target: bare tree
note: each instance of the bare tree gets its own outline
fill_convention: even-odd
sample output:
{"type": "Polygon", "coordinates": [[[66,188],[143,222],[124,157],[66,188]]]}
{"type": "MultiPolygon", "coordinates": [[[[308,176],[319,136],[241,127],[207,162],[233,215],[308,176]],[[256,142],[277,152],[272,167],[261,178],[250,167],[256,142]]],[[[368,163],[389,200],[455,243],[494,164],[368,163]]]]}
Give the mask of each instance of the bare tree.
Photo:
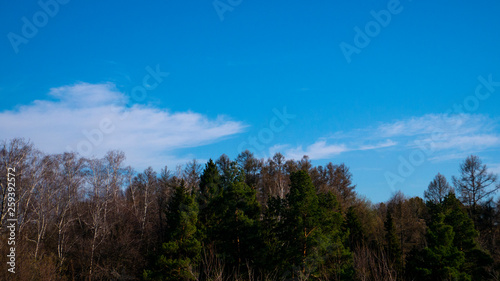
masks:
{"type": "Polygon", "coordinates": [[[30,200],[31,190],[36,186],[35,181],[21,183],[20,181],[35,175],[34,171],[29,170],[34,166],[29,164],[38,161],[38,155],[35,151],[32,144],[22,139],[14,139],[9,142],[3,141],[0,145],[0,228],[3,228],[4,223],[7,213],[7,175],[7,168],[14,168],[16,172],[16,193],[16,205],[18,208],[18,221],[21,225],[23,221],[27,221],[27,213],[28,209],[26,206],[30,200]]]}
{"type": "Polygon", "coordinates": [[[435,177],[430,183],[427,190],[424,193],[424,198],[428,201],[432,202],[436,204],[442,202],[446,195],[447,195],[451,192],[454,192],[454,190],[448,183],[445,177],[439,173],[435,176],[435,177]]]}
{"type": "Polygon", "coordinates": [[[55,187],[53,182],[55,179],[54,175],[57,173],[57,164],[53,157],[45,156],[41,162],[37,163],[37,166],[41,168],[40,178],[43,180],[38,181],[34,188],[31,192],[30,197],[34,197],[29,202],[28,208],[29,208],[32,214],[32,221],[35,226],[35,230],[33,233],[35,237],[30,238],[30,233],[26,233],[26,239],[36,245],[33,254],[34,260],[37,260],[48,228],[53,222],[52,222],[54,206],[54,198],[57,191],[57,187],[55,187]]]}
{"type": "Polygon", "coordinates": [[[271,181],[269,182],[268,191],[271,198],[277,196],[283,199],[289,190],[289,181],[286,169],[285,161],[285,157],[280,153],[276,153],[273,158],[268,160],[267,166],[267,172],[269,177],[271,181]]]}
{"type": "Polygon", "coordinates": [[[400,280],[402,276],[398,276],[398,273],[391,265],[388,257],[384,250],[380,247],[377,247],[374,249],[362,243],[360,246],[354,249],[353,258],[354,266],[356,269],[355,275],[357,280],[364,281],[372,280],[375,281],[385,281],[400,280]]]}
{"type": "Polygon", "coordinates": [[[187,190],[190,192],[196,192],[199,187],[200,176],[202,168],[201,166],[196,159],[193,159],[193,160],[187,163],[183,173],[183,178],[185,181],[187,190]]]}
{"type": "Polygon", "coordinates": [[[246,150],[238,155],[236,160],[239,166],[245,173],[245,182],[251,187],[255,188],[259,180],[259,172],[262,166],[262,161],[255,158],[253,153],[248,150],[246,150]]]}
{"type": "Polygon", "coordinates": [[[457,177],[453,176],[453,183],[459,195],[460,200],[466,205],[470,207],[471,214],[475,214],[478,204],[483,200],[493,196],[500,187],[499,185],[495,186],[494,185],[497,180],[497,175],[488,172],[487,167],[477,156],[471,155],[465,159],[465,161],[460,164],[460,175],[457,177]]]}
{"type": "Polygon", "coordinates": [[[98,247],[104,239],[105,233],[104,229],[106,208],[108,199],[106,196],[106,187],[105,183],[106,177],[103,166],[103,161],[99,159],[88,159],[87,176],[88,193],[87,206],[85,211],[89,212],[89,220],[85,221],[86,225],[90,230],[92,235],[90,243],[89,271],[88,276],[89,280],[92,280],[95,268],[95,263],[94,258],[98,247]]]}
{"type": "Polygon", "coordinates": [[[57,256],[59,260],[59,267],[62,267],[66,260],[66,256],[69,250],[69,246],[75,243],[74,239],[71,239],[70,232],[71,225],[77,220],[76,209],[77,204],[82,198],[80,195],[80,189],[83,185],[84,181],[84,177],[83,168],[86,160],[78,157],[75,153],[65,153],[57,156],[59,166],[58,173],[55,177],[55,184],[58,188],[55,198],[55,208],[57,239],[57,256]]]}
{"type": "Polygon", "coordinates": [[[310,173],[316,186],[320,192],[326,192],[331,191],[336,195],[341,205],[343,211],[346,211],[351,205],[355,204],[356,194],[354,190],[356,186],[352,181],[352,174],[349,169],[345,164],[335,165],[329,162],[324,169],[322,166],[313,168],[310,173]]]}
{"type": "Polygon", "coordinates": [[[401,250],[403,259],[401,261],[399,268],[404,269],[405,267],[404,263],[407,255],[414,248],[421,248],[425,243],[425,236],[426,226],[424,218],[423,220],[425,209],[425,204],[422,199],[418,197],[408,198],[400,191],[399,191],[393,195],[387,203],[387,212],[391,211],[391,213],[399,240],[401,250]]]}
{"type": "Polygon", "coordinates": [[[157,175],[150,166],[143,173],[138,175],[137,179],[137,183],[139,191],[140,200],[142,208],[140,221],[141,223],[141,239],[143,238],[146,227],[151,210],[150,210],[154,201],[153,199],[155,194],[156,187],[158,182],[157,175]]]}

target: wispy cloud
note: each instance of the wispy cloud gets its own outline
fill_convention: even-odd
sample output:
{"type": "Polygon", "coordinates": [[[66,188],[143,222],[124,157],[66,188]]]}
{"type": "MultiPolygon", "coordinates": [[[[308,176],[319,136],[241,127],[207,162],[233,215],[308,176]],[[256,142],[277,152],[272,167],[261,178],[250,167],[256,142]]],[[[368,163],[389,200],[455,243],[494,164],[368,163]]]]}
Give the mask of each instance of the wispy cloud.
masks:
{"type": "Polygon", "coordinates": [[[379,143],[374,144],[362,145],[355,150],[371,150],[383,148],[389,147],[397,145],[397,142],[396,142],[392,140],[388,139],[384,141],[379,143]]]}
{"type": "Polygon", "coordinates": [[[476,133],[485,130],[489,131],[495,128],[497,120],[492,119],[486,116],[477,114],[458,114],[454,115],[440,114],[427,114],[422,116],[397,121],[389,123],[382,124],[375,130],[383,137],[406,136],[416,136],[436,133],[436,132],[457,134],[456,133],[467,135],[466,134],[476,133]]]}
{"type": "Polygon", "coordinates": [[[330,137],[317,140],[304,150],[302,145],[292,148],[288,145],[279,144],[275,147],[286,148],[285,155],[289,158],[298,159],[307,154],[312,159],[325,159],[348,151],[373,150],[382,149],[391,147],[398,150],[413,149],[420,147],[427,147],[434,154],[428,159],[438,161],[461,158],[465,155],[482,151],[491,148],[500,146],[500,136],[497,130],[498,120],[483,115],[461,114],[454,115],[438,114],[428,114],[423,116],[379,124],[378,126],[333,133],[330,137]]]}
{"type": "Polygon", "coordinates": [[[7,139],[18,137],[24,137],[32,140],[38,148],[50,153],[57,153],[72,149],[84,154],[100,156],[110,149],[122,149],[126,154],[130,163],[142,167],[154,159],[161,161],[175,162],[177,158],[175,150],[183,148],[201,146],[220,141],[223,139],[242,132],[245,127],[241,122],[233,121],[223,116],[211,119],[201,114],[193,112],[174,112],[150,106],[136,104],[129,106],[127,96],[122,93],[111,83],[101,84],[80,83],[73,85],[50,89],[49,95],[52,99],[34,101],[32,104],[21,106],[14,110],[0,112],[0,139],[7,139]]]}
{"type": "Polygon", "coordinates": [[[492,164],[489,164],[487,165],[489,172],[496,173],[494,174],[500,175],[500,163],[496,163],[492,164]]]}
{"type": "Polygon", "coordinates": [[[304,150],[302,146],[299,146],[295,148],[291,148],[286,150],[285,154],[287,158],[295,159],[299,159],[306,155],[310,157],[310,159],[323,159],[331,157],[347,151],[347,147],[343,144],[338,145],[334,144],[327,144],[325,140],[320,140],[309,146],[304,150]]]}
{"type": "Polygon", "coordinates": [[[271,156],[274,152],[283,151],[286,158],[299,160],[306,155],[312,160],[327,159],[341,154],[347,152],[351,151],[370,150],[379,149],[389,147],[397,145],[397,143],[391,140],[386,140],[386,141],[374,144],[358,145],[343,143],[332,143],[328,144],[326,139],[321,139],[303,149],[302,144],[296,147],[292,147],[289,145],[276,145],[270,148],[270,152],[271,156]]]}

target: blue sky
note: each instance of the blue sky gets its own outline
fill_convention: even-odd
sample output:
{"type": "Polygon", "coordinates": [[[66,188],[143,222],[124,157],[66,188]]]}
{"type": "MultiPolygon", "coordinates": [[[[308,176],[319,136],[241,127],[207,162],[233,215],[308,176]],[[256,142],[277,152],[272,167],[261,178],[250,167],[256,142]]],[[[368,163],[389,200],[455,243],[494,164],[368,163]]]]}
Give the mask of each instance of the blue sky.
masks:
{"type": "Polygon", "coordinates": [[[450,178],[457,173],[459,163],[469,154],[477,154],[495,172],[500,172],[500,28],[500,3],[496,1],[479,1],[472,3],[413,1],[322,1],[318,2],[225,0],[215,1],[42,1],[5,1],[0,4],[0,97],[0,138],[26,137],[42,150],[51,153],[75,150],[84,155],[102,156],[110,147],[126,151],[129,164],[140,170],[150,165],[158,169],[166,164],[173,169],[176,164],[195,158],[205,161],[225,153],[233,159],[245,147],[260,157],[268,157],[278,150],[288,158],[300,159],[306,153],[316,165],[345,162],[352,170],[358,192],[375,202],[387,200],[396,189],[408,194],[420,196],[438,171],[450,178]]]}

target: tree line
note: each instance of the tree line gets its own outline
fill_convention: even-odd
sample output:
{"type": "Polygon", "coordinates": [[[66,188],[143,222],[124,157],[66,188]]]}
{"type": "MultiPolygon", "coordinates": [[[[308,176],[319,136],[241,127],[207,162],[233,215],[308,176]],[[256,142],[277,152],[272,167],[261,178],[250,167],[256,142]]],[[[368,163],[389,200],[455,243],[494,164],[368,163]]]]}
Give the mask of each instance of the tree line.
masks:
{"type": "Polygon", "coordinates": [[[5,265],[9,251],[7,223],[7,169],[15,166],[17,231],[16,242],[16,273],[0,272],[1,280],[420,280],[500,280],[500,249],[498,245],[500,226],[500,201],[494,197],[500,187],[497,178],[477,156],[471,155],[460,163],[457,175],[451,178],[451,184],[439,172],[430,183],[422,198],[406,196],[398,191],[386,202],[374,204],[356,192],[352,174],[346,164],[330,164],[314,167],[306,155],[300,161],[288,160],[279,153],[268,159],[258,159],[249,151],[241,152],[234,161],[223,155],[202,165],[195,160],[171,170],[166,167],[158,172],[150,168],[138,173],[124,164],[125,154],[119,151],[110,151],[102,158],[84,158],[74,153],[46,154],[36,149],[34,145],[22,139],[4,140],[0,146],[0,181],[0,262],[5,265]]]}

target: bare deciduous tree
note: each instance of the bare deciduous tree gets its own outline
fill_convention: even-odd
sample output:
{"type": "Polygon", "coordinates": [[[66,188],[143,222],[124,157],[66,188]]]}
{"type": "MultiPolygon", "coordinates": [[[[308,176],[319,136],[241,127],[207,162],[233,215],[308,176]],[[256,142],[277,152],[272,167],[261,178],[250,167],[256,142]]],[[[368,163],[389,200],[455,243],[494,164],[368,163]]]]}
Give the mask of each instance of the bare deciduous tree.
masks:
{"type": "Polygon", "coordinates": [[[497,175],[488,172],[487,166],[483,164],[479,157],[471,155],[462,162],[459,169],[460,173],[458,177],[453,176],[453,183],[462,203],[470,207],[470,211],[474,214],[480,202],[492,196],[500,187],[500,186],[493,186],[497,180],[497,175]]]}
{"type": "Polygon", "coordinates": [[[424,193],[424,198],[428,201],[432,202],[436,204],[441,203],[445,196],[449,194],[450,192],[454,192],[454,190],[448,183],[445,177],[439,173],[438,173],[428,186],[428,188],[424,193]]]}

